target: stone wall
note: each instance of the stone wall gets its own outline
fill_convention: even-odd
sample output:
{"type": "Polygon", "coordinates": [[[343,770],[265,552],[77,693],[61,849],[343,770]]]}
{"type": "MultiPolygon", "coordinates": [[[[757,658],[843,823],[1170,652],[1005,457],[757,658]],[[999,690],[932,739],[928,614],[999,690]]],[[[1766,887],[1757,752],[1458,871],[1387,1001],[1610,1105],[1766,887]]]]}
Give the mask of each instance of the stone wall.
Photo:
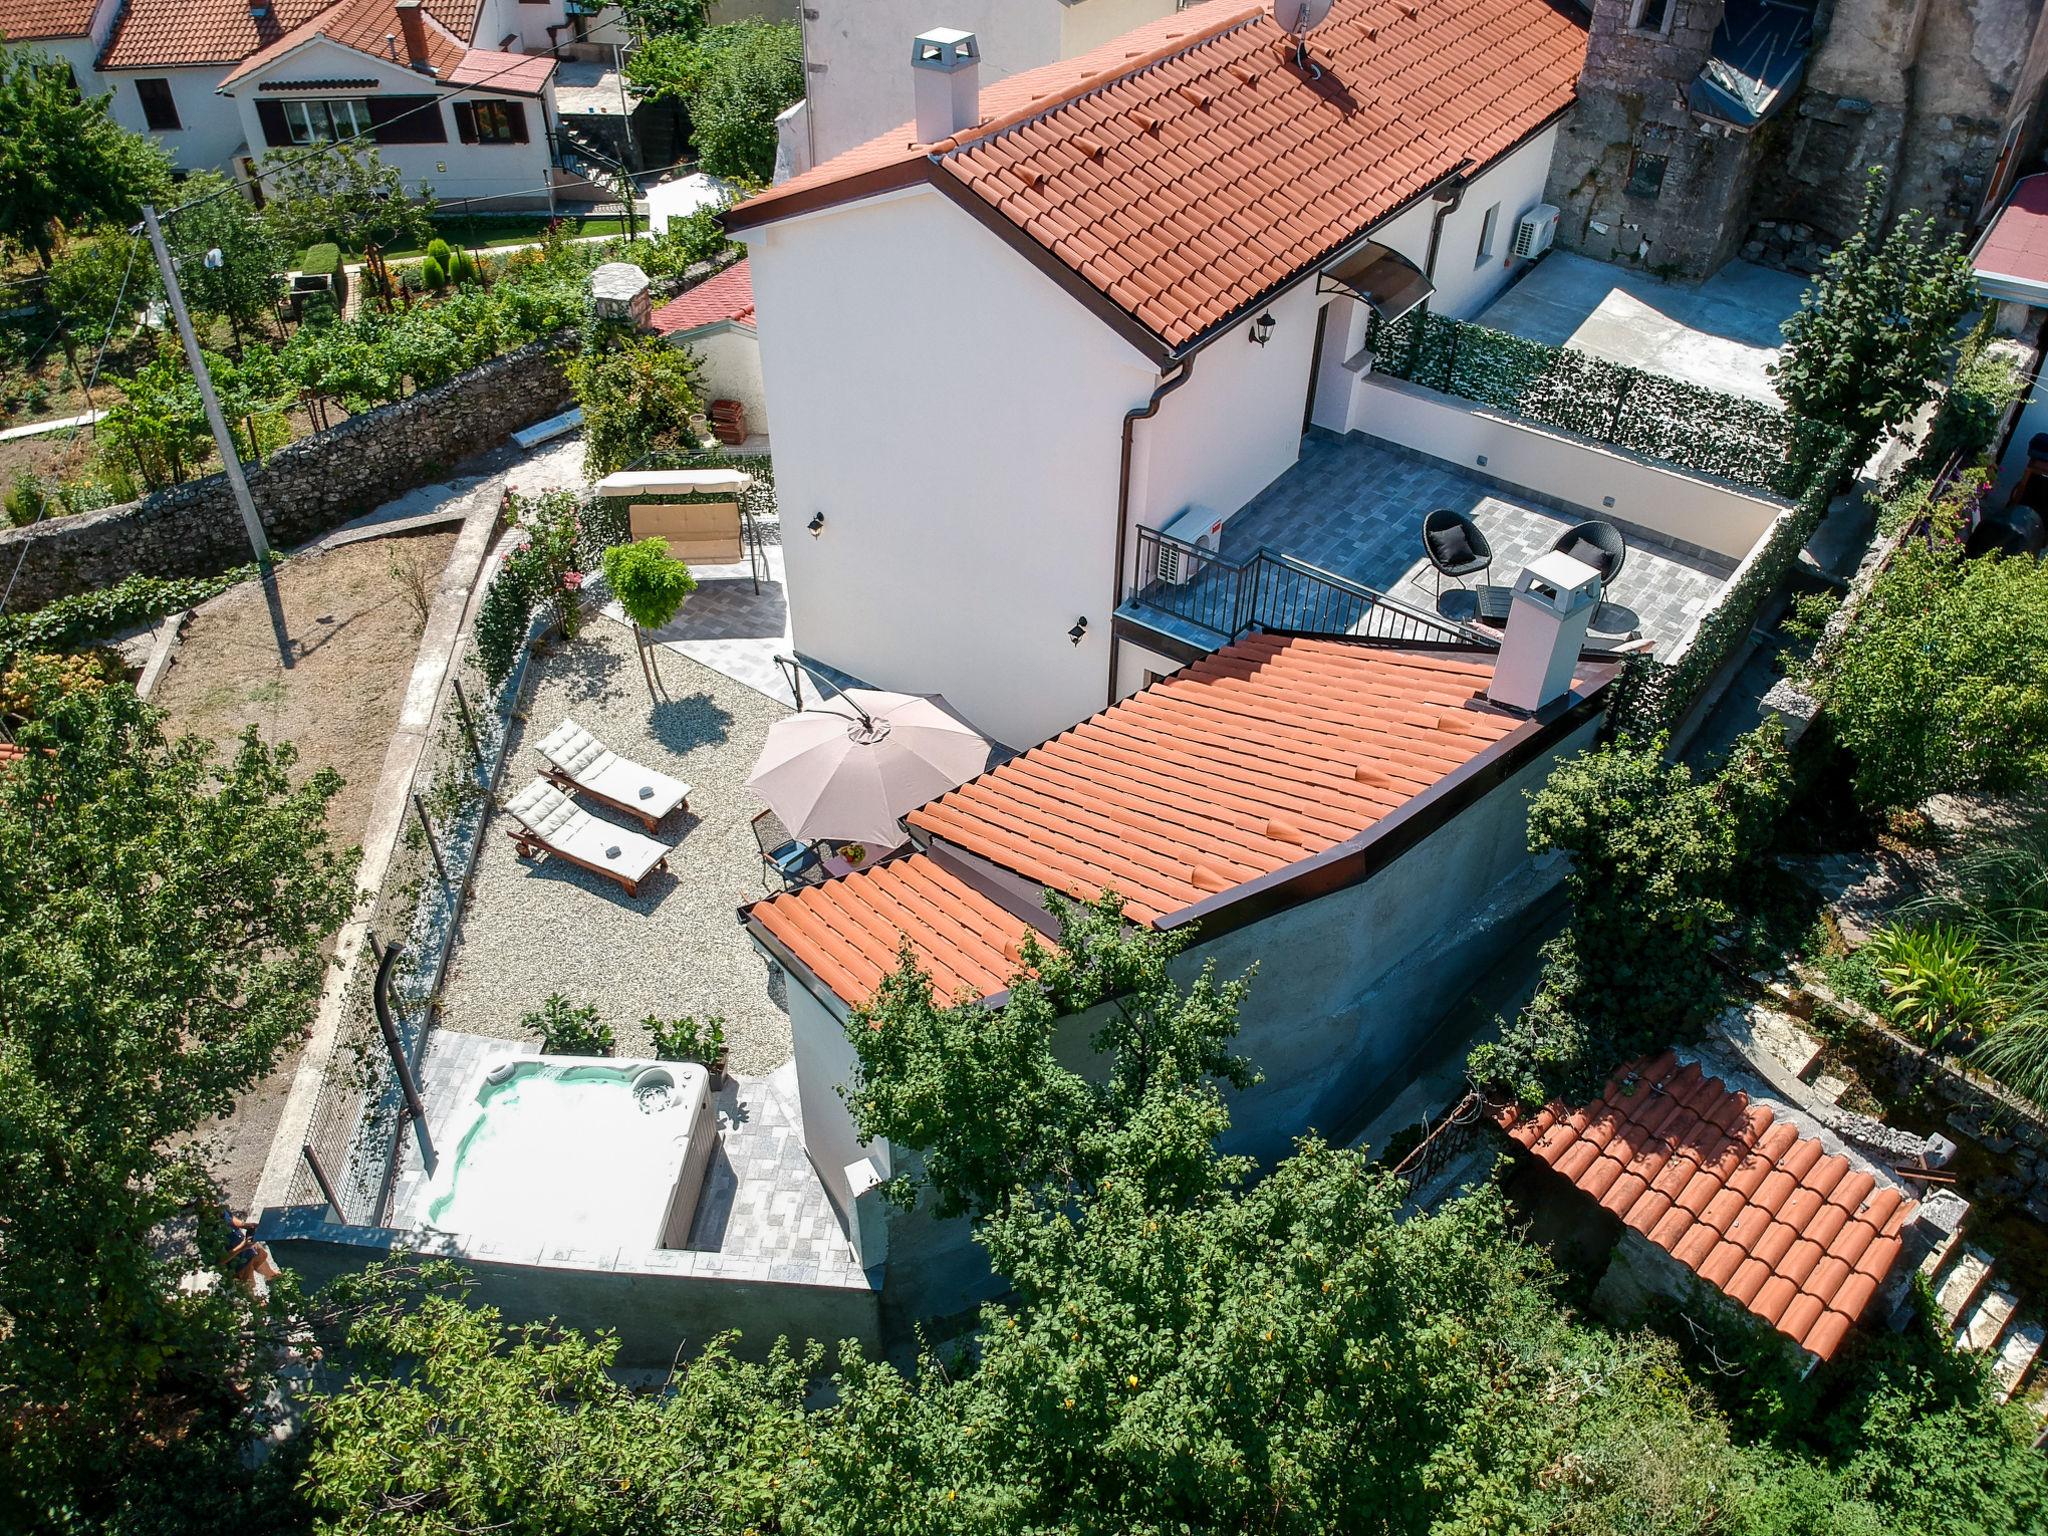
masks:
{"type": "MultiPolygon", "coordinates": [[[[294,442],[248,473],[250,492],[275,546],[289,549],[447,472],[461,459],[502,442],[507,434],[566,409],[570,396],[559,358],[566,339],[558,336],[506,354],[420,395],[355,416],[328,431],[294,442]]],[[[120,506],[49,520],[26,528],[0,530],[0,568],[22,561],[11,607],[26,611],[69,594],[112,586],[128,575],[201,576],[227,570],[251,559],[246,534],[224,475],[214,475],[120,506]]]]}

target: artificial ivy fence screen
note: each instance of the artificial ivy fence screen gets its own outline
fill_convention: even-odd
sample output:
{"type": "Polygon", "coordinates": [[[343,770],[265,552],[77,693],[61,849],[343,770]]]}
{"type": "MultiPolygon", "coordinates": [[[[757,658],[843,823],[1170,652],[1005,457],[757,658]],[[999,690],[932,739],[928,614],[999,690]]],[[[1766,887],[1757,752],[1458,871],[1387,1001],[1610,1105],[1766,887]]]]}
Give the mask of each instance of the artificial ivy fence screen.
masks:
{"type": "Polygon", "coordinates": [[[1422,310],[1389,325],[1374,321],[1370,339],[1377,371],[1657,460],[1792,499],[1801,495],[1833,443],[1830,429],[1767,405],[1422,310]]]}

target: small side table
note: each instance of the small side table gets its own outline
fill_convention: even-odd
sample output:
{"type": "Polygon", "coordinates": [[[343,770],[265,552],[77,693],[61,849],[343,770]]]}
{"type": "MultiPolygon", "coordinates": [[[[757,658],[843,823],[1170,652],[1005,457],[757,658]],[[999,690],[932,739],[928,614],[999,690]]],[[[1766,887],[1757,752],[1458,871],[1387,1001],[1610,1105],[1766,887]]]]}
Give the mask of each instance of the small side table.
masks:
{"type": "Polygon", "coordinates": [[[1475,619],[1480,623],[1495,627],[1504,627],[1507,623],[1512,603],[1512,587],[1483,583],[1473,588],[1475,603],[1475,619]]]}

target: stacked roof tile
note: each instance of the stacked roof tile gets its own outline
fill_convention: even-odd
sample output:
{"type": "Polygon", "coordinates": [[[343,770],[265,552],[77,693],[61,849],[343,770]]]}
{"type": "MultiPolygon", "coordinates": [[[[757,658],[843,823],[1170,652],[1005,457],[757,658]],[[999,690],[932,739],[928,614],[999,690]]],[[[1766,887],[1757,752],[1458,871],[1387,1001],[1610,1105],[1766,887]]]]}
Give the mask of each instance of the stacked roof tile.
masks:
{"type": "Polygon", "coordinates": [[[752,327],[755,314],[749,261],[743,260],[689,289],[653,311],[649,321],[657,332],[664,335],[693,331],[725,321],[734,321],[752,327]]]}
{"type": "Polygon", "coordinates": [[[1773,1114],[1669,1051],[1619,1071],[1600,1098],[1575,1112],[1555,1103],[1532,1116],[1505,1109],[1501,1118],[1513,1139],[1635,1231],[1823,1362],[1833,1356],[1882,1286],[1904,1247],[1903,1231],[1918,1205],[1773,1114]]]}
{"type": "Polygon", "coordinates": [[[1541,0],[1337,0],[1328,20],[1309,35],[1310,71],[1296,66],[1293,46],[1263,5],[1225,7],[1219,1],[1131,34],[1094,53],[1006,80],[983,94],[983,120],[971,131],[933,145],[911,145],[907,126],[742,204],[728,219],[738,229],[938,173],[953,179],[1172,348],[1184,348],[1468,163],[1484,164],[1511,149],[1572,103],[1586,44],[1583,24],[1541,0]]]}
{"type": "Polygon", "coordinates": [[[83,37],[89,34],[97,0],[0,0],[0,39],[16,43],[83,37]]]}

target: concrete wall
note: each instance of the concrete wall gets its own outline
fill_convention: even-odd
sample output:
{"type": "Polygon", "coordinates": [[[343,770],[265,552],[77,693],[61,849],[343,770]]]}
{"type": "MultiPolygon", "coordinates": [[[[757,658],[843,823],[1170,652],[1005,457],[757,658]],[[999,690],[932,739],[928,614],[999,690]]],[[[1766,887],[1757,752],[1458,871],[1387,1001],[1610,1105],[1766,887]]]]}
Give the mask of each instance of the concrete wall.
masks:
{"type": "Polygon", "coordinates": [[[1349,428],[1440,458],[1462,469],[1472,469],[1584,510],[1591,517],[1613,517],[1683,545],[1737,562],[1746,556],[1781,512],[1784,506],[1715,481],[1661,467],[1651,462],[1382,375],[1367,375],[1359,381],[1349,428]]]}
{"type": "MultiPolygon", "coordinates": [[[[508,433],[565,409],[569,396],[559,361],[560,340],[546,340],[500,357],[423,394],[351,418],[331,430],[288,445],[247,475],[252,496],[275,545],[287,549],[444,473],[460,459],[501,442],[508,433]]],[[[22,563],[12,605],[25,610],[73,593],[109,586],[136,572],[159,576],[206,576],[249,561],[247,538],[224,476],[214,475],[127,504],[0,532],[0,564],[22,563]]]]}
{"type": "Polygon", "coordinates": [[[509,35],[513,40],[509,51],[542,53],[550,51],[555,37],[568,38],[566,7],[561,0],[491,0],[483,0],[474,36],[474,47],[498,50],[509,35]]]}
{"type": "Polygon", "coordinates": [[[1031,745],[1102,706],[1105,690],[1122,416],[1148,398],[1156,377],[1149,363],[1002,241],[937,193],[920,189],[797,218],[747,233],[762,363],[775,430],[778,499],[790,527],[824,513],[823,533],[784,545],[796,647],[881,688],[942,692],[978,728],[1013,746],[1031,745]],[[1081,615],[1092,621],[1079,647],[1065,633],[1081,615]]]}
{"type": "Polygon", "coordinates": [[[816,164],[911,120],[914,111],[910,53],[912,40],[922,31],[941,26],[974,31],[983,49],[982,85],[1065,58],[1176,10],[1175,0],[813,0],[804,9],[810,163],[816,164]]]}
{"type": "MultiPolygon", "coordinates": [[[[228,65],[191,69],[148,69],[105,74],[101,82],[113,92],[111,114],[120,127],[157,139],[180,170],[229,169],[236,150],[246,141],[242,120],[233,102],[217,94],[217,88],[229,71],[228,65]],[[159,133],[148,128],[135,82],[146,77],[168,80],[181,125],[179,130],[159,133]]],[[[260,137],[247,141],[254,147],[262,145],[260,137]]]]}
{"type": "MultiPolygon", "coordinates": [[[[836,1212],[850,1235],[860,1230],[853,1206],[858,1191],[850,1186],[846,1170],[863,1158],[871,1159],[881,1176],[892,1176],[892,1150],[887,1142],[864,1142],[859,1138],[850,1112],[838,1089],[854,1081],[858,1061],[846,1032],[844,1004],[818,998],[793,978],[787,988],[804,1148],[836,1212]]],[[[872,1261],[856,1240],[856,1252],[864,1263],[872,1261]]]]}
{"type": "Polygon", "coordinates": [[[698,359],[702,372],[702,395],[706,402],[716,399],[735,399],[744,407],[749,434],[767,434],[769,417],[758,336],[753,330],[727,322],[692,335],[671,337],[673,344],[685,347],[698,359]]]}

